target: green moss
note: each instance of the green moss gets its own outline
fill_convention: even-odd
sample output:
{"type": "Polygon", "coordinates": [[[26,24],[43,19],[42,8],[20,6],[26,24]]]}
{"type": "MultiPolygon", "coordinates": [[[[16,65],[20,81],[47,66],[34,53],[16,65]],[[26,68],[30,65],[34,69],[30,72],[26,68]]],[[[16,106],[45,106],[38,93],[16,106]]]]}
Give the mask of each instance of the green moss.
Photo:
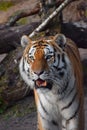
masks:
{"type": "Polygon", "coordinates": [[[19,72],[17,65],[13,70],[14,73],[18,74],[19,72]]]}
{"type": "Polygon", "coordinates": [[[1,114],[4,119],[7,120],[11,117],[22,117],[26,115],[36,111],[36,106],[34,102],[33,100],[32,103],[25,104],[27,103],[23,102],[23,104],[21,103],[14,104],[14,106],[13,106],[8,109],[2,114],[1,114]]]}
{"type": "Polygon", "coordinates": [[[10,1],[5,2],[7,1],[1,1],[0,4],[0,10],[5,11],[9,8],[14,5],[14,3],[10,1]]]}
{"type": "Polygon", "coordinates": [[[17,23],[21,25],[23,25],[27,23],[28,23],[28,22],[27,18],[23,18],[21,19],[17,22],[17,23]]]}
{"type": "Polygon", "coordinates": [[[87,8],[85,12],[85,17],[87,17],[87,8]]]}
{"type": "MultiPolygon", "coordinates": [[[[5,76],[7,75],[3,76],[2,76],[0,80],[0,86],[6,86],[7,85],[7,81],[8,77],[5,76]]],[[[1,93],[1,89],[0,91],[1,93]]]]}
{"type": "Polygon", "coordinates": [[[5,110],[7,106],[7,105],[2,98],[1,96],[0,98],[0,114],[2,114],[5,110]]]}
{"type": "MultiPolygon", "coordinates": [[[[2,93],[3,89],[3,87],[0,87],[0,95],[2,93]]],[[[1,82],[0,84],[1,86],[1,82]]]]}
{"type": "Polygon", "coordinates": [[[87,72],[87,66],[83,65],[83,70],[86,74],[87,72]]]}

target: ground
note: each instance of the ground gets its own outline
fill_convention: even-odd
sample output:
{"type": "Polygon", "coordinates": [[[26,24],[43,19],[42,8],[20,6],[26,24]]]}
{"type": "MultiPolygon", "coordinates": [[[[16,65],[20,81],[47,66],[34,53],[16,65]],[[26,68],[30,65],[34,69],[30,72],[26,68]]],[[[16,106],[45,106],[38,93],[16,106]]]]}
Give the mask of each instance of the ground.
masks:
{"type": "MultiPolygon", "coordinates": [[[[0,130],[36,130],[37,118],[36,109],[33,94],[32,96],[28,96],[22,100],[17,102],[11,107],[7,109],[4,113],[0,115],[0,130]]],[[[0,11],[0,23],[6,22],[9,16],[10,16],[15,12],[22,9],[26,9],[34,7],[35,3],[36,5],[37,0],[18,0],[18,2],[15,6],[11,7],[6,11],[0,11]]],[[[87,94],[85,94],[85,99],[84,97],[85,103],[84,107],[85,115],[85,119],[86,117],[85,123],[85,130],[87,130],[87,116],[86,116],[87,114],[87,94]]],[[[72,16],[74,16],[74,12],[71,16],[71,12],[70,12],[66,10],[63,11],[68,14],[66,16],[64,19],[65,20],[72,20],[72,18],[76,19],[76,14],[75,17],[72,16]]],[[[74,5],[70,5],[72,6],[70,7],[67,8],[71,10],[71,7],[76,6],[74,5]]],[[[84,93],[87,93],[87,89],[86,92],[84,93]]],[[[30,21],[31,23],[31,18],[30,21]]],[[[75,13],[75,10],[74,11],[75,13]]],[[[2,56],[1,57],[2,59],[2,56]]]]}
{"type": "Polygon", "coordinates": [[[29,96],[24,99],[18,102],[13,106],[5,111],[5,113],[3,113],[0,117],[0,130],[36,130],[36,123],[37,125],[36,120],[36,109],[33,96],[29,96]]]}
{"type": "MultiPolygon", "coordinates": [[[[0,116],[0,130],[36,130],[37,120],[36,108],[35,107],[34,100],[33,96],[29,96],[24,99],[18,102],[12,107],[6,111],[3,115],[0,116]]],[[[87,113],[87,94],[85,97],[85,106],[84,104],[85,108],[84,106],[85,114],[85,130],[87,130],[87,115],[86,117],[87,113]]]]}

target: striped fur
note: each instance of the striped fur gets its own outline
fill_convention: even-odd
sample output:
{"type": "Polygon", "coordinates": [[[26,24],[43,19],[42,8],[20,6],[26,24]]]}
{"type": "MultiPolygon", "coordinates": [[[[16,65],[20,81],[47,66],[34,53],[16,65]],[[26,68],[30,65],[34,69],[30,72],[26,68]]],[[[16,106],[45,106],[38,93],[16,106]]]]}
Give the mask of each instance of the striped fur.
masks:
{"type": "Polygon", "coordinates": [[[82,77],[82,70],[78,50],[76,46],[71,40],[66,38],[64,35],[61,34],[54,37],[50,37],[47,39],[43,38],[35,41],[30,41],[26,35],[24,40],[22,37],[22,43],[26,43],[27,40],[28,44],[24,51],[23,56],[21,59],[19,69],[20,67],[20,73],[25,82],[32,88],[34,89],[35,99],[36,104],[37,108],[38,118],[38,130],[84,130],[84,121],[83,102],[83,98],[82,77]]]}

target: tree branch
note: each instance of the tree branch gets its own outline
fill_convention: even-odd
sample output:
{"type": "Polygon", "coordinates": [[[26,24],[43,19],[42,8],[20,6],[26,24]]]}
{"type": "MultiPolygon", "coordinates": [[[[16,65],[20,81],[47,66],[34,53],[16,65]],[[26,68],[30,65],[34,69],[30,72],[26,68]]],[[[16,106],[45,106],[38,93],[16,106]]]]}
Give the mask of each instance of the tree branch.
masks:
{"type": "Polygon", "coordinates": [[[40,23],[38,22],[33,22],[33,23],[25,25],[13,27],[5,28],[7,29],[0,30],[0,54],[7,53],[10,51],[11,51],[17,48],[20,44],[20,39],[23,34],[29,35],[27,34],[29,34],[38,26],[39,26],[40,23]]]}
{"type": "Polygon", "coordinates": [[[6,26],[13,26],[19,19],[29,16],[37,14],[39,12],[40,8],[39,6],[35,7],[34,9],[22,11],[17,14],[17,15],[13,16],[12,15],[10,19],[7,23],[6,26]]]}
{"type": "MultiPolygon", "coordinates": [[[[39,25],[36,29],[29,35],[29,37],[32,37],[37,34],[37,33],[40,32],[55,16],[58,15],[58,13],[60,13],[69,3],[73,2],[73,0],[65,0],[43,23],[39,25]]],[[[74,1],[75,1],[75,0],[74,1]]]]}

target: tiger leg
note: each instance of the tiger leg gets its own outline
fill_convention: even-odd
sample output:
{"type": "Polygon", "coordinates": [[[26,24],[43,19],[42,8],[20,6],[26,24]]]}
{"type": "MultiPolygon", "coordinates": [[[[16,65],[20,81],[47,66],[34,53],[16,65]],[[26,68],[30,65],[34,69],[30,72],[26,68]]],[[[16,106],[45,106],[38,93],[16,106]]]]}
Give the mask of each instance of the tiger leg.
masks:
{"type": "Polygon", "coordinates": [[[79,120],[78,117],[75,117],[67,121],[66,122],[65,120],[66,124],[64,127],[66,128],[62,130],[79,130],[79,126],[78,121],[79,120]]]}
{"type": "Polygon", "coordinates": [[[77,113],[76,116],[71,119],[67,121],[66,126],[67,124],[67,130],[84,130],[84,114],[83,105],[81,103],[80,107],[78,115],[77,113]]]}
{"type": "Polygon", "coordinates": [[[62,130],[66,130],[66,120],[64,119],[62,119],[62,130]]]}
{"type": "Polygon", "coordinates": [[[44,130],[44,127],[43,129],[42,124],[39,113],[38,114],[38,123],[37,130],[44,130]]]}
{"type": "Polygon", "coordinates": [[[52,120],[53,121],[47,120],[44,118],[39,115],[41,114],[38,114],[38,130],[60,130],[59,126],[56,122],[52,120]]]}

